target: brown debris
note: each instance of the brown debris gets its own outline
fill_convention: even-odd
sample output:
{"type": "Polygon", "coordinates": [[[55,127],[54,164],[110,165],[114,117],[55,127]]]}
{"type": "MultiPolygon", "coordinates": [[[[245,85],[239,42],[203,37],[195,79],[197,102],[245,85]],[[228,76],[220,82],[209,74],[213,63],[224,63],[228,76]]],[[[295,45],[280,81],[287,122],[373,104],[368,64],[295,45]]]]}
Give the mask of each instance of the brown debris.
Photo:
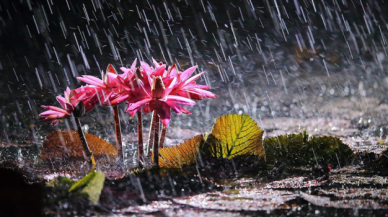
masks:
{"type": "MultiPolygon", "coordinates": [[[[70,130],[72,131],[57,131],[52,133],[47,136],[43,144],[40,157],[43,159],[57,158],[74,157],[79,157],[84,156],[82,144],[76,131],[70,130]]],[[[94,155],[101,155],[105,154],[110,155],[117,155],[117,149],[111,144],[100,138],[92,134],[84,133],[89,146],[94,155]]]]}
{"type": "Polygon", "coordinates": [[[197,156],[198,154],[198,149],[200,145],[203,141],[203,135],[198,135],[193,138],[177,146],[171,147],[161,148],[159,151],[161,156],[159,158],[159,166],[163,168],[182,168],[183,165],[187,165],[194,164],[197,156]]]}

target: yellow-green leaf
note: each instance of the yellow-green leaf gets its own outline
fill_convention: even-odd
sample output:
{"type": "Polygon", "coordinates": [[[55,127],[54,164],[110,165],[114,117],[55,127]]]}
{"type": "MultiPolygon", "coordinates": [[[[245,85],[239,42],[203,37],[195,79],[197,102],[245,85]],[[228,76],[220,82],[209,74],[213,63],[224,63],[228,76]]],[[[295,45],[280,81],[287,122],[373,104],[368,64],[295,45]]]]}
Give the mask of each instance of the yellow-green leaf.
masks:
{"type": "Polygon", "coordinates": [[[96,172],[91,172],[89,173],[81,179],[74,184],[69,190],[69,192],[71,192],[79,188],[86,186],[90,181],[91,180],[93,179],[96,174],[96,172]]]}
{"type": "Polygon", "coordinates": [[[212,131],[207,140],[207,145],[210,147],[205,147],[205,149],[208,149],[213,157],[230,158],[240,155],[249,155],[264,156],[264,151],[263,147],[262,142],[263,131],[259,128],[255,121],[247,115],[229,114],[216,119],[216,123],[213,127],[212,131]]]}
{"type": "Polygon", "coordinates": [[[73,185],[69,190],[69,193],[78,189],[82,189],[83,190],[80,190],[81,195],[83,193],[87,195],[88,195],[90,201],[93,205],[97,205],[103,186],[105,179],[105,175],[103,174],[105,173],[93,171],[95,172],[91,172],[73,185]]]}
{"type": "Polygon", "coordinates": [[[177,146],[161,148],[159,151],[160,155],[159,160],[159,166],[162,168],[182,168],[183,165],[189,165],[195,163],[196,158],[198,154],[198,149],[201,144],[203,141],[203,135],[197,135],[189,140],[184,142],[177,146]]]}
{"type": "Polygon", "coordinates": [[[68,189],[76,183],[77,182],[67,177],[63,177],[59,176],[60,177],[55,177],[55,178],[45,183],[47,187],[60,188],[68,189]]]}

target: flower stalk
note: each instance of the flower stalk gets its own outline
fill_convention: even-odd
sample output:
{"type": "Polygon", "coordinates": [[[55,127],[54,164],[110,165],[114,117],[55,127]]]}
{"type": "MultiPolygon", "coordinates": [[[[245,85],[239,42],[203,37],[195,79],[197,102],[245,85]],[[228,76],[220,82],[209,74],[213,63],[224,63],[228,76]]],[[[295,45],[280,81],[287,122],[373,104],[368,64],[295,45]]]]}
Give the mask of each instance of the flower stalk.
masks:
{"type": "Polygon", "coordinates": [[[75,117],[75,121],[77,128],[78,134],[82,144],[85,154],[86,155],[88,159],[87,160],[89,164],[90,171],[95,171],[96,167],[96,164],[94,156],[88,145],[88,144],[81,126],[81,123],[79,117],[75,117]]]}
{"type": "Polygon", "coordinates": [[[118,159],[117,159],[119,163],[123,163],[123,158],[122,143],[121,130],[119,114],[118,110],[118,106],[117,105],[113,105],[115,106],[112,106],[114,119],[115,132],[116,136],[116,145],[118,153],[118,159]]]}
{"type": "Polygon", "coordinates": [[[157,119],[157,114],[154,110],[152,113],[152,117],[150,127],[148,141],[147,154],[148,160],[151,156],[151,147],[153,147],[154,141],[154,136],[155,131],[154,129],[156,124],[155,121],[156,117],[157,119]]]}
{"type": "Polygon", "coordinates": [[[153,122],[154,139],[153,148],[153,161],[152,161],[154,166],[157,167],[159,166],[158,162],[159,160],[159,132],[160,128],[159,123],[160,121],[158,115],[154,115],[153,118],[152,122],[153,122]]]}
{"type": "Polygon", "coordinates": [[[162,126],[161,135],[160,137],[159,148],[163,148],[164,146],[165,138],[167,130],[167,126],[162,126]]]}
{"type": "Polygon", "coordinates": [[[82,130],[79,118],[90,111],[98,105],[108,106],[112,106],[114,118],[114,122],[116,137],[116,143],[118,154],[118,162],[123,163],[123,157],[121,130],[118,109],[118,104],[124,102],[129,105],[125,111],[133,116],[137,114],[138,128],[138,152],[139,166],[144,166],[146,158],[151,159],[154,166],[158,166],[159,154],[159,148],[163,148],[165,141],[166,132],[171,118],[171,111],[181,114],[190,114],[192,113],[181,106],[192,106],[196,104],[194,100],[201,100],[207,98],[216,98],[216,95],[206,90],[211,88],[209,86],[197,84],[196,80],[202,76],[205,72],[200,73],[192,76],[197,66],[190,67],[184,71],[180,71],[173,65],[167,68],[165,64],[154,61],[153,67],[142,61],[140,67],[136,67],[137,60],[135,60],[130,68],[121,67],[122,74],[118,74],[113,65],[109,64],[101,79],[90,75],[85,75],[76,78],[88,85],[72,90],[68,87],[65,92],[65,97],[57,96],[57,101],[61,104],[62,108],[53,106],[41,106],[47,110],[39,115],[43,121],[52,121],[52,125],[58,124],[59,119],[69,118],[74,115],[77,125],[80,138],[91,168],[95,170],[95,162],[93,154],[90,150],[82,130]],[[144,151],[142,115],[152,112],[152,117],[147,148],[144,151]],[[153,149],[153,157],[151,158],[152,154],[150,149],[153,149]]]}
{"type": "Polygon", "coordinates": [[[143,139],[143,130],[142,115],[141,111],[138,111],[136,112],[137,116],[137,122],[138,140],[138,157],[139,167],[142,167],[142,163],[144,163],[144,159],[143,158],[144,154],[143,139]]]}

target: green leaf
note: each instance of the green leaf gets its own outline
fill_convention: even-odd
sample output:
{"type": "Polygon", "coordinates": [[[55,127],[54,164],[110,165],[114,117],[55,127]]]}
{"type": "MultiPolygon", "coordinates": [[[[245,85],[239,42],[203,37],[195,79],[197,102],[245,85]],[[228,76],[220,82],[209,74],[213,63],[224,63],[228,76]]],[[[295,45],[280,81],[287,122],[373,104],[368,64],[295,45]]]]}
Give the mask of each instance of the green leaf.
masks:
{"type": "Polygon", "coordinates": [[[85,186],[93,179],[97,172],[95,171],[93,172],[91,172],[85,176],[80,180],[75,183],[69,190],[69,192],[71,192],[77,189],[81,188],[85,186]]]}
{"type": "Polygon", "coordinates": [[[70,187],[76,183],[77,182],[67,177],[55,177],[55,178],[47,182],[46,185],[47,187],[51,187],[59,189],[66,189],[66,190],[70,188],[70,187]]]}
{"type": "Polygon", "coordinates": [[[69,190],[69,192],[72,192],[76,190],[81,190],[79,191],[82,195],[83,193],[87,195],[88,195],[90,201],[93,205],[97,205],[103,186],[105,179],[105,175],[103,174],[105,173],[93,171],[95,172],[91,172],[73,185],[69,190]]]}
{"type": "Polygon", "coordinates": [[[212,157],[223,158],[231,158],[240,155],[249,155],[264,156],[264,149],[262,144],[262,140],[263,132],[258,126],[254,120],[247,115],[230,114],[221,117],[217,119],[211,133],[208,137],[203,151],[209,153],[212,157]]]}
{"type": "Polygon", "coordinates": [[[340,167],[350,163],[354,156],[353,151],[339,139],[335,137],[327,136],[318,137],[312,136],[311,137],[305,132],[298,134],[283,135],[266,139],[263,142],[265,149],[267,163],[271,164],[280,163],[292,166],[304,166],[308,164],[312,165],[319,164],[330,164],[335,167],[340,166],[340,167]]]}

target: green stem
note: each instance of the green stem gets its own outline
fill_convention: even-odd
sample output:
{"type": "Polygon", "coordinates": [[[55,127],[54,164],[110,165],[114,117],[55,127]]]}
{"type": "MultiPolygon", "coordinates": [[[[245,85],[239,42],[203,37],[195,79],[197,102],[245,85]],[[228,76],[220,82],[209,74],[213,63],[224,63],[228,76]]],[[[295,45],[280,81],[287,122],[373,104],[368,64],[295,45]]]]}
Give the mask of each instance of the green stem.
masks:
{"type": "Polygon", "coordinates": [[[167,127],[163,126],[162,127],[161,135],[160,137],[159,148],[163,148],[164,146],[165,138],[167,130],[167,127]]]}
{"type": "Polygon", "coordinates": [[[121,164],[123,161],[122,142],[121,133],[120,120],[118,111],[118,107],[119,106],[116,105],[112,106],[113,110],[114,122],[116,137],[116,145],[118,153],[118,160],[121,164]]]}
{"type": "Polygon", "coordinates": [[[154,133],[155,121],[154,121],[157,115],[155,111],[153,111],[152,116],[150,127],[148,141],[147,154],[148,160],[151,156],[151,154],[150,150],[152,146],[154,143],[154,133]]]}
{"type": "Polygon", "coordinates": [[[139,167],[142,167],[142,162],[144,161],[143,157],[144,155],[143,138],[143,130],[142,115],[141,111],[137,111],[137,116],[138,124],[137,122],[138,139],[138,155],[139,167]]]}
{"type": "Polygon", "coordinates": [[[154,132],[154,136],[153,153],[153,162],[154,166],[158,167],[159,166],[158,162],[159,158],[159,129],[160,131],[159,123],[160,121],[158,115],[155,115],[153,120],[154,128],[153,127],[154,132]]]}
{"type": "Polygon", "coordinates": [[[75,117],[75,121],[77,128],[79,137],[83,146],[84,150],[85,153],[88,158],[88,162],[90,167],[90,170],[93,171],[95,170],[96,164],[93,154],[89,147],[83,131],[82,130],[80,119],[77,117],[75,117]]]}

